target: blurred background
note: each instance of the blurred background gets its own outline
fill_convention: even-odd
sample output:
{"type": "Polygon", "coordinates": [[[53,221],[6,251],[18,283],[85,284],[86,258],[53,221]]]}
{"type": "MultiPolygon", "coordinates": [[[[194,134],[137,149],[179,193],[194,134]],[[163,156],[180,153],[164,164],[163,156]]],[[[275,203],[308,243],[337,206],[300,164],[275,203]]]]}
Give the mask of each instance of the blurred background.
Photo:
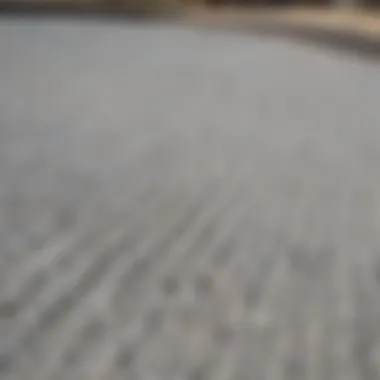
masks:
{"type": "Polygon", "coordinates": [[[380,23],[375,0],[276,0],[270,1],[182,0],[0,0],[0,380],[380,380],[380,111],[380,23]]]}

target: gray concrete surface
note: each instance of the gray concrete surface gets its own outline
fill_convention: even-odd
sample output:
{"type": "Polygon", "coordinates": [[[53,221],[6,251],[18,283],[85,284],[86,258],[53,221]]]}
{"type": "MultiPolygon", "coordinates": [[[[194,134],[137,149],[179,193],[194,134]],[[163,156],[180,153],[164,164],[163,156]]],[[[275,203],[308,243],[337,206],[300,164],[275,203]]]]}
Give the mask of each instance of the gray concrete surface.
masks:
{"type": "Polygon", "coordinates": [[[5,18],[0,20],[0,376],[1,380],[120,380],[371,380],[380,379],[380,173],[380,66],[305,46],[251,36],[242,36],[176,26],[5,18]]]}

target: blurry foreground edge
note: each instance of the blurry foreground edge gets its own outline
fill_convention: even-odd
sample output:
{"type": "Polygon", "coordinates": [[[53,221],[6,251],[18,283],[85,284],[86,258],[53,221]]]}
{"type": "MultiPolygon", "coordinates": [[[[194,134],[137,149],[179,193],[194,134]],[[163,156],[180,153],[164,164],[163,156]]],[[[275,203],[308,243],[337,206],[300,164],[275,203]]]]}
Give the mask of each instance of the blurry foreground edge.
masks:
{"type": "Polygon", "coordinates": [[[127,3],[123,3],[116,0],[109,3],[100,1],[89,1],[77,2],[65,1],[47,2],[43,1],[5,0],[7,1],[0,0],[0,16],[49,16],[87,17],[105,18],[109,17],[142,20],[149,20],[157,18],[171,18],[176,17],[180,12],[180,8],[173,4],[168,3],[163,3],[159,0],[146,0],[141,2],[137,0],[127,3]]]}
{"type": "MultiPolygon", "coordinates": [[[[264,20],[260,20],[253,17],[249,23],[236,21],[231,23],[227,18],[211,22],[193,15],[189,16],[177,0],[133,0],[126,2],[122,0],[93,0],[73,1],[61,0],[49,2],[29,0],[0,0],[0,16],[56,16],[108,18],[142,21],[162,20],[173,21],[196,27],[203,27],[269,36],[291,38],[302,42],[313,43],[327,47],[357,54],[366,58],[378,61],[380,57],[380,35],[370,35],[348,28],[336,28],[320,25],[314,25],[306,23],[298,23],[290,21],[280,21],[275,17],[268,17],[264,20]]],[[[254,15],[255,9],[248,9],[254,15]]],[[[218,10],[212,11],[217,14],[218,10]]]]}

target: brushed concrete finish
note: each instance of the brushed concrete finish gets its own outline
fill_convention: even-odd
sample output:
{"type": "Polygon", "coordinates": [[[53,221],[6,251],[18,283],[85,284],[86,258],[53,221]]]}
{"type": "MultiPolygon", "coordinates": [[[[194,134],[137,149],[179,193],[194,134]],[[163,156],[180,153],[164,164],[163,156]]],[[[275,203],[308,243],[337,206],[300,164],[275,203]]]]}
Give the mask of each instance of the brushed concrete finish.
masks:
{"type": "Polygon", "coordinates": [[[305,46],[268,39],[166,25],[2,18],[0,22],[0,378],[6,380],[83,380],[88,379],[127,380],[374,380],[380,378],[380,213],[380,68],[363,61],[348,61],[344,57],[305,46]]]}

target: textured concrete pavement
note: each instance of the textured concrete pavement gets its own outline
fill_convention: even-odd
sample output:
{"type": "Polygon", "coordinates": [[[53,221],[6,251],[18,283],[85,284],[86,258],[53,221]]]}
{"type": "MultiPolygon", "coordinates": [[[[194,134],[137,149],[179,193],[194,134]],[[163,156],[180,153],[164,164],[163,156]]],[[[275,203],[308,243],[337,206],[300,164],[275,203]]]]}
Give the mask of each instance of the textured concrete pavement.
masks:
{"type": "Polygon", "coordinates": [[[5,18],[0,20],[0,379],[9,380],[372,380],[380,379],[380,67],[365,62],[289,42],[174,26],[5,18]]]}

